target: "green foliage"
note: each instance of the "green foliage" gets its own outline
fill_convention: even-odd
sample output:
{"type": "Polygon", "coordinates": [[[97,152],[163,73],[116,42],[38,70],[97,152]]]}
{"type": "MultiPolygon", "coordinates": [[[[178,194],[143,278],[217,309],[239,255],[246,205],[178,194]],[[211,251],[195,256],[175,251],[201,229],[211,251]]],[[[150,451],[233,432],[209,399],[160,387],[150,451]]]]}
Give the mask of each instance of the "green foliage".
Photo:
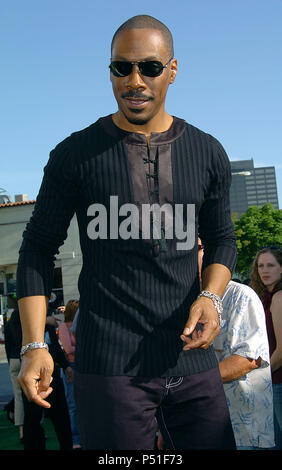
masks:
{"type": "Polygon", "coordinates": [[[254,206],[250,207],[238,220],[234,214],[233,219],[237,241],[238,257],[236,272],[241,274],[244,277],[248,277],[250,272],[252,263],[258,250],[265,246],[282,246],[282,210],[276,209],[269,203],[260,208],[254,206]]]}

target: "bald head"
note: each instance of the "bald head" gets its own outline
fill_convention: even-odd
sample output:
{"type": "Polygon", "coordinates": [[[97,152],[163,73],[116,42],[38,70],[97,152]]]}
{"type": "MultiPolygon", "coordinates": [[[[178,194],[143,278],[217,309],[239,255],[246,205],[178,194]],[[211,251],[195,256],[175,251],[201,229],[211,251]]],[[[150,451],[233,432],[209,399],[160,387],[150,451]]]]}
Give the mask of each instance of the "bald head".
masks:
{"type": "Polygon", "coordinates": [[[168,54],[172,57],[174,56],[173,39],[170,30],[161,22],[153,17],[146,15],[138,15],[129,19],[120,26],[115,33],[112,40],[111,47],[111,53],[112,53],[114,42],[117,36],[122,32],[126,30],[137,29],[155,29],[159,31],[162,35],[164,39],[165,44],[167,48],[168,54]]]}

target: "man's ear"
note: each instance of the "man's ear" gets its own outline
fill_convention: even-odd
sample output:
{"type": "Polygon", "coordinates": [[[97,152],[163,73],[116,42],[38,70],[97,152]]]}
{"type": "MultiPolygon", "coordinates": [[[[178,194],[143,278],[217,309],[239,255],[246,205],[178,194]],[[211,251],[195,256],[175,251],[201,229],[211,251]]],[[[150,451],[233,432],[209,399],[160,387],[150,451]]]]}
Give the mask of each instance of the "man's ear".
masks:
{"type": "Polygon", "coordinates": [[[175,58],[171,61],[170,66],[170,77],[169,82],[171,85],[174,81],[177,73],[177,59],[175,58]]]}

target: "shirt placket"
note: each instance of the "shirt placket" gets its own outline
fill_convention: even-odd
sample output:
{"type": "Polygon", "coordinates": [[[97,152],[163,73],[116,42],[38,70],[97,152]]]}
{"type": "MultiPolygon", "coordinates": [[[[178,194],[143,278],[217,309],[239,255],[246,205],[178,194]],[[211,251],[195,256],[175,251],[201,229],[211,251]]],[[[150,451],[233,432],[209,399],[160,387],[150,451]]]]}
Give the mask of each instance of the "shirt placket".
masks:
{"type": "MultiPolygon", "coordinates": [[[[145,166],[146,179],[147,185],[148,197],[150,205],[156,204],[160,205],[159,188],[159,150],[158,146],[151,146],[147,145],[147,158],[143,157],[143,161],[145,166]]],[[[166,252],[167,248],[164,229],[160,218],[154,216],[153,210],[150,213],[150,223],[152,246],[152,251],[154,256],[158,256],[162,252],[166,252]],[[155,238],[154,235],[156,232],[160,232],[161,238],[155,238]],[[160,227],[155,227],[155,223],[160,224],[160,227]]]]}

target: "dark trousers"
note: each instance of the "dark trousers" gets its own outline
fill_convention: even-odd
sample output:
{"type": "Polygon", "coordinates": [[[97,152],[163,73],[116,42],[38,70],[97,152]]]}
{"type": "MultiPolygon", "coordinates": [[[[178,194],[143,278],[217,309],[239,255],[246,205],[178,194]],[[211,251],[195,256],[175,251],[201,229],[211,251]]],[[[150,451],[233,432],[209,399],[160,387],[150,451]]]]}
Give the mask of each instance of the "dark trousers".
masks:
{"type": "Polygon", "coordinates": [[[153,378],[118,376],[107,377],[75,372],[75,396],[81,432],[83,449],[110,450],[153,450],[156,432],[159,427],[164,440],[165,449],[183,450],[188,449],[236,449],[233,432],[219,369],[216,368],[202,373],[184,377],[162,378],[153,378]]]}
{"type": "Polygon", "coordinates": [[[23,393],[24,411],[24,426],[23,430],[24,442],[24,450],[45,450],[45,434],[41,424],[44,412],[51,419],[58,439],[61,450],[68,450],[72,449],[72,436],[69,415],[65,395],[63,383],[60,377],[59,368],[56,367],[54,371],[52,385],[53,391],[46,400],[52,405],[47,411],[33,402],[28,401],[23,393]]]}

